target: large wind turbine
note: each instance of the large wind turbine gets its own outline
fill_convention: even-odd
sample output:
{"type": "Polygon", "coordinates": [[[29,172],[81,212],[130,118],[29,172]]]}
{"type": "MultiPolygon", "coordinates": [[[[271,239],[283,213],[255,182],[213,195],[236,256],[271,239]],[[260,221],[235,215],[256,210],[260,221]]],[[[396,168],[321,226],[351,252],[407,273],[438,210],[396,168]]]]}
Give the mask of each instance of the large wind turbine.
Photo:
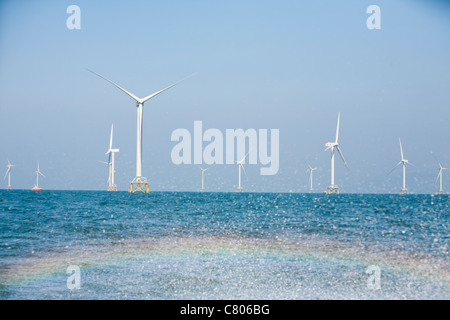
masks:
{"type": "Polygon", "coordinates": [[[439,194],[445,194],[445,193],[443,189],[443,181],[442,183],[443,177],[443,170],[447,170],[449,168],[446,168],[442,167],[441,163],[439,163],[439,172],[436,181],[436,183],[439,178],[440,180],[440,187],[438,193],[439,194]]]}
{"type": "Polygon", "coordinates": [[[166,90],[174,86],[188,78],[187,77],[163,89],[153,93],[143,98],[140,98],[129,92],[113,82],[98,74],[89,69],[87,70],[107,81],[125,93],[129,96],[136,101],[137,111],[137,137],[136,160],[136,175],[134,179],[130,182],[129,192],[135,192],[140,191],[146,193],[150,192],[149,191],[147,178],[142,176],[142,141],[143,119],[143,106],[146,101],[152,98],[166,90]]]}
{"type": "Polygon", "coordinates": [[[107,191],[117,191],[117,187],[115,184],[114,176],[115,172],[115,156],[114,158],[115,153],[120,151],[120,149],[116,148],[112,148],[113,134],[113,123],[111,127],[110,141],[109,148],[106,154],[109,154],[108,162],[107,162],[109,169],[109,173],[108,186],[107,191]]]}
{"type": "Polygon", "coordinates": [[[317,170],[319,168],[313,168],[308,164],[307,164],[309,168],[308,171],[310,171],[310,186],[309,193],[314,193],[313,184],[313,171],[317,170]]]}
{"type": "Polygon", "coordinates": [[[404,157],[401,140],[399,137],[400,150],[401,152],[401,161],[392,169],[390,173],[397,167],[401,164],[402,164],[403,168],[403,183],[402,188],[400,192],[400,194],[409,194],[409,192],[407,188],[406,187],[406,165],[408,164],[412,165],[413,164],[409,163],[408,159],[405,159],[404,157]]]}
{"type": "Polygon", "coordinates": [[[348,166],[344,158],[338,142],[339,131],[340,113],[338,113],[338,117],[336,135],[335,142],[326,142],[325,145],[327,147],[325,150],[331,149],[331,184],[324,193],[329,194],[333,193],[337,194],[339,193],[339,189],[337,185],[335,185],[334,180],[334,150],[336,149],[338,152],[342,160],[347,168],[348,170],[348,166]]]}
{"type": "Polygon", "coordinates": [[[37,171],[35,171],[36,175],[36,185],[30,190],[33,191],[42,191],[42,190],[38,185],[38,181],[39,175],[43,175],[41,176],[46,177],[40,172],[39,167],[39,160],[38,162],[37,171]]]}
{"type": "Polygon", "coordinates": [[[15,166],[16,165],[11,164],[9,160],[8,161],[7,170],[5,174],[4,179],[5,179],[7,175],[8,177],[8,184],[6,188],[7,189],[9,190],[12,189],[11,183],[10,182],[11,168],[15,166]]]}

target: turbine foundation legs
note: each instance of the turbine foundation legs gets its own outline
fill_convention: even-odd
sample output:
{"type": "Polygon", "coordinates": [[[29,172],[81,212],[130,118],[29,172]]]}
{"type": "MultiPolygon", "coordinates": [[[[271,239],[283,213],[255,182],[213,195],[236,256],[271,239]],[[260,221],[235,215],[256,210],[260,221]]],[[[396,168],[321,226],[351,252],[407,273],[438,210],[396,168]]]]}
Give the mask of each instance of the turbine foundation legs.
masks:
{"type": "Polygon", "coordinates": [[[205,189],[203,187],[201,190],[200,188],[200,192],[205,192],[205,189]]]}
{"type": "Polygon", "coordinates": [[[438,195],[442,195],[447,194],[442,190],[437,193],[438,195]]]}
{"type": "Polygon", "coordinates": [[[111,185],[113,186],[108,186],[107,189],[107,191],[118,191],[117,186],[115,185],[111,185]]]}
{"type": "Polygon", "coordinates": [[[324,193],[327,194],[339,194],[339,190],[338,186],[334,185],[331,186],[330,185],[324,193]]]}
{"type": "Polygon", "coordinates": [[[12,186],[8,186],[7,185],[6,190],[12,190],[12,186]]]}
{"type": "Polygon", "coordinates": [[[407,188],[404,188],[403,190],[402,188],[399,194],[403,195],[404,194],[409,194],[409,192],[407,188]]]}
{"type": "Polygon", "coordinates": [[[244,192],[243,188],[242,187],[238,187],[236,190],[236,192],[242,192],[240,193],[244,192]]]}
{"type": "Polygon", "coordinates": [[[311,189],[307,192],[310,193],[314,193],[316,192],[312,189],[311,189]]]}
{"type": "Polygon", "coordinates": [[[136,177],[130,183],[129,192],[131,193],[140,192],[145,193],[149,193],[149,189],[147,179],[143,177],[136,177]]]}

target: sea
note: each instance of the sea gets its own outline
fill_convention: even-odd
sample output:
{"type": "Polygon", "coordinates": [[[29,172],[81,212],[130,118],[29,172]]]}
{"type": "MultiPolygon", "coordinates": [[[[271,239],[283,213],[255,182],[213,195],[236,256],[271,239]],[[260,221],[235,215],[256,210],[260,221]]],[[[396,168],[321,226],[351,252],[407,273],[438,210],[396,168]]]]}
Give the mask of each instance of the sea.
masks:
{"type": "Polygon", "coordinates": [[[0,299],[70,300],[75,299],[103,300],[130,299],[170,300],[235,299],[251,300],[362,299],[450,299],[450,281],[449,236],[450,201],[448,195],[342,194],[337,195],[282,193],[240,193],[152,192],[148,194],[98,191],[52,191],[0,190],[0,299]]]}

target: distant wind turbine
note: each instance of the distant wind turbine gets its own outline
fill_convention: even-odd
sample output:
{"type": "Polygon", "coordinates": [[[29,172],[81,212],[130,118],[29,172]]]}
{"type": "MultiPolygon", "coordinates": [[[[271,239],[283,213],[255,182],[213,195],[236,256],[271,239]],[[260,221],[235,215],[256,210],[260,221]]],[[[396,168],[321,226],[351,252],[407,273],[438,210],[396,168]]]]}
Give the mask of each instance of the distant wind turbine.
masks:
{"type": "Polygon", "coordinates": [[[140,191],[145,193],[149,192],[148,182],[147,178],[142,176],[142,142],[143,120],[143,106],[146,101],[176,85],[188,78],[192,76],[192,75],[185,78],[163,89],[153,93],[143,98],[140,98],[124,89],[115,83],[100,75],[91,70],[87,69],[90,72],[105,80],[113,85],[125,93],[129,96],[136,101],[137,111],[137,137],[136,160],[136,175],[134,179],[130,182],[129,192],[135,192],[140,191]]]}
{"type": "Polygon", "coordinates": [[[241,175],[242,177],[241,170],[242,170],[247,177],[244,167],[244,163],[246,156],[247,158],[248,152],[240,161],[236,161],[236,164],[238,164],[239,170],[239,177],[238,186],[236,190],[236,192],[242,192],[244,191],[242,186],[241,183],[241,175]]]}
{"type": "Polygon", "coordinates": [[[402,147],[401,139],[399,137],[399,142],[401,154],[401,160],[390,172],[390,173],[394,171],[399,165],[402,165],[403,169],[403,183],[402,188],[400,192],[400,194],[409,194],[409,192],[407,188],[406,187],[406,166],[407,164],[411,165],[413,164],[408,161],[409,160],[404,158],[404,155],[402,147]]]}
{"type": "Polygon", "coordinates": [[[205,192],[204,181],[204,176],[205,172],[209,169],[207,168],[205,168],[205,169],[201,167],[198,167],[201,169],[202,173],[202,186],[200,191],[203,192],[205,192]]]}
{"type": "Polygon", "coordinates": [[[338,113],[338,117],[336,135],[335,142],[326,142],[325,145],[327,147],[325,150],[331,149],[331,184],[324,193],[329,194],[333,194],[331,193],[339,194],[339,189],[337,185],[335,185],[334,176],[334,150],[336,149],[338,152],[342,160],[347,168],[348,170],[348,167],[338,143],[339,131],[340,113],[338,113]]]}
{"type": "Polygon", "coordinates": [[[39,160],[38,162],[37,171],[35,171],[36,175],[36,185],[30,190],[33,191],[41,191],[43,190],[39,187],[38,182],[39,175],[43,175],[41,176],[46,177],[40,172],[39,165],[39,160]]]}
{"type": "Polygon", "coordinates": [[[7,189],[9,190],[13,188],[12,187],[10,181],[11,172],[11,168],[15,166],[16,165],[11,164],[9,160],[8,161],[7,170],[4,177],[5,180],[7,175],[8,177],[8,184],[6,188],[7,189]]]}
{"type": "Polygon", "coordinates": [[[109,148],[106,154],[109,154],[108,160],[107,165],[108,163],[109,173],[108,186],[107,191],[117,191],[117,187],[115,184],[114,173],[115,175],[115,153],[120,151],[120,149],[116,148],[112,149],[113,135],[113,123],[111,127],[110,141],[109,148]]]}
{"type": "Polygon", "coordinates": [[[319,168],[312,168],[307,162],[308,167],[309,167],[308,171],[310,171],[310,186],[309,193],[314,193],[313,184],[313,171],[317,170],[319,168]]]}
{"type": "Polygon", "coordinates": [[[435,183],[437,183],[438,179],[440,180],[440,187],[438,193],[439,194],[445,194],[444,190],[443,189],[443,170],[448,170],[448,168],[444,168],[441,164],[440,162],[439,164],[439,172],[435,183]]]}

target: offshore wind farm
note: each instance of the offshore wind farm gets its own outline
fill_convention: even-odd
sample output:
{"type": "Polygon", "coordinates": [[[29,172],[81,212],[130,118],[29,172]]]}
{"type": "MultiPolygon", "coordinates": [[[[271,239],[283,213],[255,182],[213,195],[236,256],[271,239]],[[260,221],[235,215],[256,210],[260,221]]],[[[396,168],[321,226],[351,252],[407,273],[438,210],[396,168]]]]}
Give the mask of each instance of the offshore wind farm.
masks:
{"type": "Polygon", "coordinates": [[[1,2],[0,6],[0,165],[3,170],[0,186],[0,300],[123,299],[180,300],[419,299],[449,300],[450,296],[450,263],[448,225],[450,217],[450,138],[450,42],[450,5],[440,1],[384,2],[369,6],[356,1],[294,2],[290,1],[208,2],[113,2],[106,4],[84,1],[65,7],[53,0],[43,3],[1,2]]]}

